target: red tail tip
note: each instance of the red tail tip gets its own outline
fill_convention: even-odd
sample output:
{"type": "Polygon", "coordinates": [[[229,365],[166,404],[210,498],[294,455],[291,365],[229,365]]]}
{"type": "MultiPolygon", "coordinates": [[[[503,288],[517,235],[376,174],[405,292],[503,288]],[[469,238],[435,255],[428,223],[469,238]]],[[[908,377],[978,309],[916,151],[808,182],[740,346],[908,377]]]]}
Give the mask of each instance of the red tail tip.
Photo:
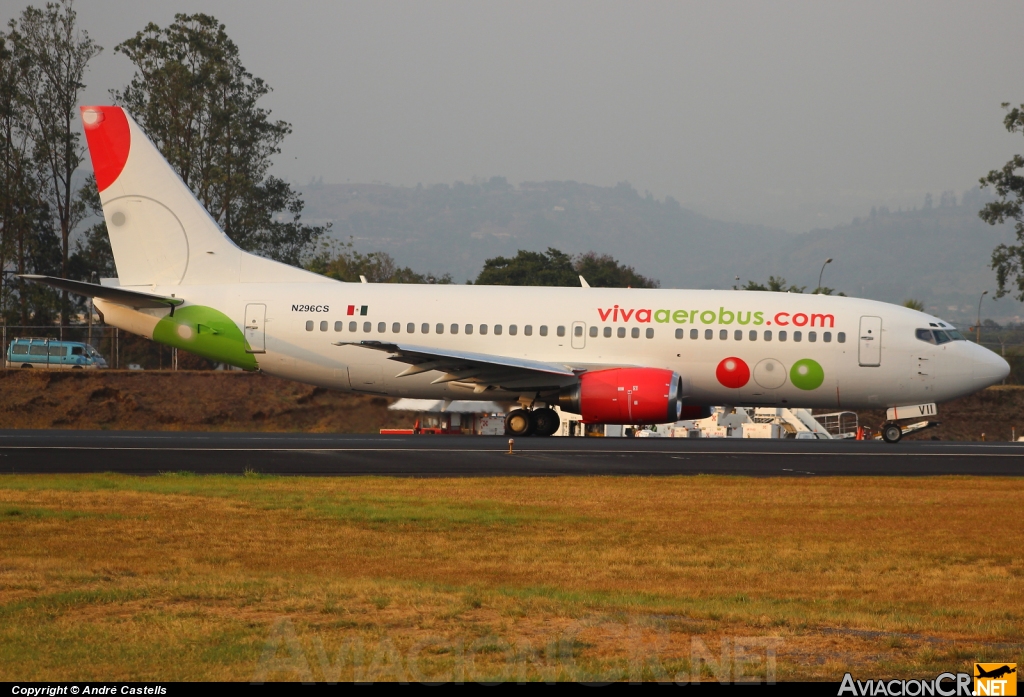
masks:
{"type": "Polygon", "coordinates": [[[117,179],[123,170],[129,155],[131,140],[129,127],[126,115],[120,107],[112,106],[83,106],[81,110],[81,116],[84,126],[98,189],[102,192],[117,179]]]}

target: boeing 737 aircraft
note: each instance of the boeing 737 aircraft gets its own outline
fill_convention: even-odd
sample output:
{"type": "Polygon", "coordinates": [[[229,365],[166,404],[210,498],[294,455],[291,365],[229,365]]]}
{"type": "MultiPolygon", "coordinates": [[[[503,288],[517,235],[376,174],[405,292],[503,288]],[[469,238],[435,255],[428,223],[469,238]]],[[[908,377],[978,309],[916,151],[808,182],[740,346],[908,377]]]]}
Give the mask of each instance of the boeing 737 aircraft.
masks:
{"type": "MultiPolygon", "coordinates": [[[[555,404],[590,423],[651,424],[701,416],[709,405],[782,406],[835,409],[884,408],[933,403],[966,395],[1003,380],[1010,368],[1000,356],[963,338],[951,324],[921,312],[875,301],[842,297],[743,291],[587,288],[520,287],[343,283],[242,251],[230,241],[138,126],[119,106],[82,107],[83,121],[118,275],[98,285],[40,276],[32,279],[92,298],[108,324],[205,357],[253,371],[339,390],[399,397],[503,400],[521,404],[505,420],[512,435],[551,435],[560,425],[555,404]]],[[[886,440],[899,441],[900,428],[887,423],[886,440]]]]}

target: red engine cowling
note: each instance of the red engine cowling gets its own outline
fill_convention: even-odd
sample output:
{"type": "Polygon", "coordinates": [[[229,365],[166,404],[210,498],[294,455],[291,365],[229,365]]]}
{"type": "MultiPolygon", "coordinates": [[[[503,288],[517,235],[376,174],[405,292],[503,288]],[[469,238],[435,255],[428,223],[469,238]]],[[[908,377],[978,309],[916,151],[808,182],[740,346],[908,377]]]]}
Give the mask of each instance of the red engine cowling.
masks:
{"type": "Polygon", "coordinates": [[[667,369],[645,368],[617,368],[583,373],[576,385],[563,389],[559,396],[559,405],[563,410],[580,414],[584,423],[628,424],[650,424],[674,422],[679,419],[682,408],[682,381],[678,374],[667,369]]]}

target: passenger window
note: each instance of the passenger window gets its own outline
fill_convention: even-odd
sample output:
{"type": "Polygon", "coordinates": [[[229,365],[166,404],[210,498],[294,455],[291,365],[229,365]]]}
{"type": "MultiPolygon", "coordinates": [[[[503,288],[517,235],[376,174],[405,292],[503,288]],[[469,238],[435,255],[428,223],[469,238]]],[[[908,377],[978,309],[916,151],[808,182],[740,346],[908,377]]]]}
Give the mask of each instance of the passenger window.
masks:
{"type": "Polygon", "coordinates": [[[351,332],[356,332],[357,330],[357,322],[354,321],[350,321],[349,324],[348,330],[351,332]]]}
{"type": "Polygon", "coordinates": [[[367,333],[371,332],[371,327],[372,327],[371,323],[367,321],[363,323],[363,333],[367,333]]]}
{"type": "Polygon", "coordinates": [[[764,340],[768,342],[772,341],[772,331],[770,330],[765,330],[764,333],[764,340]]]}
{"type": "Polygon", "coordinates": [[[608,326],[606,326],[603,330],[603,334],[605,338],[610,338],[612,335],[612,328],[608,326]]]}
{"type": "Polygon", "coordinates": [[[757,331],[755,330],[750,330],[748,336],[749,340],[752,341],[756,341],[757,339],[757,331]]]}
{"type": "Polygon", "coordinates": [[[932,334],[931,330],[925,329],[916,329],[916,338],[920,340],[924,341],[928,343],[935,344],[936,342],[932,334]]]}
{"type": "Polygon", "coordinates": [[[312,320],[308,320],[307,322],[306,320],[305,327],[306,331],[313,331],[314,327],[314,323],[312,320]]]}
{"type": "Polygon", "coordinates": [[[690,339],[693,340],[698,339],[699,333],[697,329],[691,329],[690,332],[690,339]]]}
{"type": "Polygon", "coordinates": [[[808,332],[808,341],[814,343],[812,342],[816,342],[817,338],[817,333],[813,331],[809,331],[811,332],[808,332]]]}
{"type": "Polygon", "coordinates": [[[823,341],[826,343],[830,343],[832,339],[832,335],[831,332],[824,332],[823,335],[823,341]]]}
{"type": "Polygon", "coordinates": [[[617,337],[620,338],[625,338],[626,334],[626,328],[624,327],[621,327],[617,328],[617,337]]]}
{"type": "Polygon", "coordinates": [[[82,356],[84,355],[84,351],[82,347],[72,347],[72,349],[71,354],[74,355],[78,356],[82,356]]]}
{"type": "Polygon", "coordinates": [[[474,334],[473,333],[473,326],[472,324],[468,324],[466,325],[465,326],[465,334],[470,335],[474,334]]]}
{"type": "Polygon", "coordinates": [[[414,334],[415,332],[415,324],[413,323],[407,323],[406,328],[406,333],[414,334]]]}
{"type": "Polygon", "coordinates": [[[837,337],[838,344],[839,343],[845,343],[846,339],[846,337],[845,332],[838,332],[837,337]]]}
{"type": "Polygon", "coordinates": [[[633,327],[631,330],[631,337],[635,339],[640,337],[640,331],[638,327],[633,327]]]}
{"type": "Polygon", "coordinates": [[[598,327],[596,326],[591,326],[589,329],[589,333],[590,337],[592,337],[596,338],[598,335],[598,327]]]}
{"type": "Polygon", "coordinates": [[[709,329],[705,329],[705,340],[711,340],[713,337],[713,330],[709,329]]]}
{"type": "MultiPolygon", "coordinates": [[[[508,332],[510,336],[514,336],[518,334],[518,329],[517,325],[512,324],[514,325],[509,325],[509,330],[508,332]]],[[[577,328],[581,333],[582,329],[581,328],[577,328]]]]}
{"type": "Polygon", "coordinates": [[[583,331],[583,327],[579,325],[575,326],[574,326],[573,330],[574,336],[578,337],[582,337],[584,335],[583,331]]]}
{"type": "Polygon", "coordinates": [[[743,331],[738,329],[734,331],[734,340],[739,341],[741,341],[743,337],[743,331]]]}
{"type": "Polygon", "coordinates": [[[683,339],[684,335],[684,330],[681,328],[677,328],[675,331],[675,338],[678,339],[683,339]]]}
{"type": "Polygon", "coordinates": [[[451,325],[451,334],[456,335],[454,334],[458,334],[459,330],[459,325],[454,323],[452,324],[451,325]]]}
{"type": "Polygon", "coordinates": [[[548,327],[545,325],[541,325],[539,329],[539,332],[540,336],[547,336],[548,334],[548,327]]]}
{"type": "Polygon", "coordinates": [[[497,335],[501,335],[503,331],[502,325],[499,324],[494,326],[494,334],[497,335]]]}
{"type": "Polygon", "coordinates": [[[343,329],[343,322],[341,321],[336,321],[334,325],[334,331],[337,332],[341,332],[343,329]]]}
{"type": "Polygon", "coordinates": [[[785,342],[787,339],[787,331],[785,330],[780,330],[778,333],[778,340],[781,342],[785,342]]]}
{"type": "Polygon", "coordinates": [[[533,330],[533,329],[532,325],[525,325],[524,328],[524,335],[527,336],[532,336],[533,330]]]}
{"type": "Polygon", "coordinates": [[[651,340],[654,336],[654,332],[653,328],[647,328],[645,334],[646,338],[651,340]]]}
{"type": "Polygon", "coordinates": [[[379,322],[377,328],[378,333],[385,333],[387,328],[385,322],[379,322]]]}
{"type": "Polygon", "coordinates": [[[793,341],[798,342],[802,341],[802,332],[800,331],[794,331],[793,336],[793,341]]]}
{"type": "Polygon", "coordinates": [[[429,324],[427,323],[422,323],[421,326],[421,333],[425,334],[429,334],[430,330],[429,324]]]}
{"type": "Polygon", "coordinates": [[[321,321],[320,324],[320,331],[324,332],[328,331],[328,322],[326,321],[321,321]]]}
{"type": "Polygon", "coordinates": [[[557,336],[560,337],[564,337],[565,335],[565,327],[563,326],[558,326],[556,332],[557,336]]]}
{"type": "Polygon", "coordinates": [[[441,323],[437,323],[435,327],[435,332],[438,334],[443,334],[444,332],[444,325],[441,323]]]}
{"type": "Polygon", "coordinates": [[[727,340],[728,338],[728,330],[723,329],[719,331],[719,336],[720,340],[727,340]]]}
{"type": "Polygon", "coordinates": [[[488,332],[488,325],[484,324],[482,324],[481,326],[480,324],[480,329],[479,333],[482,335],[486,335],[488,332]]]}
{"type": "Polygon", "coordinates": [[[401,333],[401,324],[398,322],[394,322],[392,325],[392,332],[395,333],[401,333]]]}

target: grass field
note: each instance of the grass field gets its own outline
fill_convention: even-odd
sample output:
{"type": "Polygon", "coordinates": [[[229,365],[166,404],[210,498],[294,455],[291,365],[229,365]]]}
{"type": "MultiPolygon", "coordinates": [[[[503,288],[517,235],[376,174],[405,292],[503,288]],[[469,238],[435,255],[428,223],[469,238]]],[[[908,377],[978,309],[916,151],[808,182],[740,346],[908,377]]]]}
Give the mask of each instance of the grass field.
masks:
{"type": "Polygon", "coordinates": [[[973,660],[1024,662],[1024,531],[1019,510],[1024,480],[988,478],[761,479],[720,477],[640,478],[450,479],[202,477],[181,473],[148,478],[120,476],[3,476],[0,480],[0,680],[313,680],[656,679],[840,679],[848,669],[857,677],[924,677],[968,668],[973,660]]]}

